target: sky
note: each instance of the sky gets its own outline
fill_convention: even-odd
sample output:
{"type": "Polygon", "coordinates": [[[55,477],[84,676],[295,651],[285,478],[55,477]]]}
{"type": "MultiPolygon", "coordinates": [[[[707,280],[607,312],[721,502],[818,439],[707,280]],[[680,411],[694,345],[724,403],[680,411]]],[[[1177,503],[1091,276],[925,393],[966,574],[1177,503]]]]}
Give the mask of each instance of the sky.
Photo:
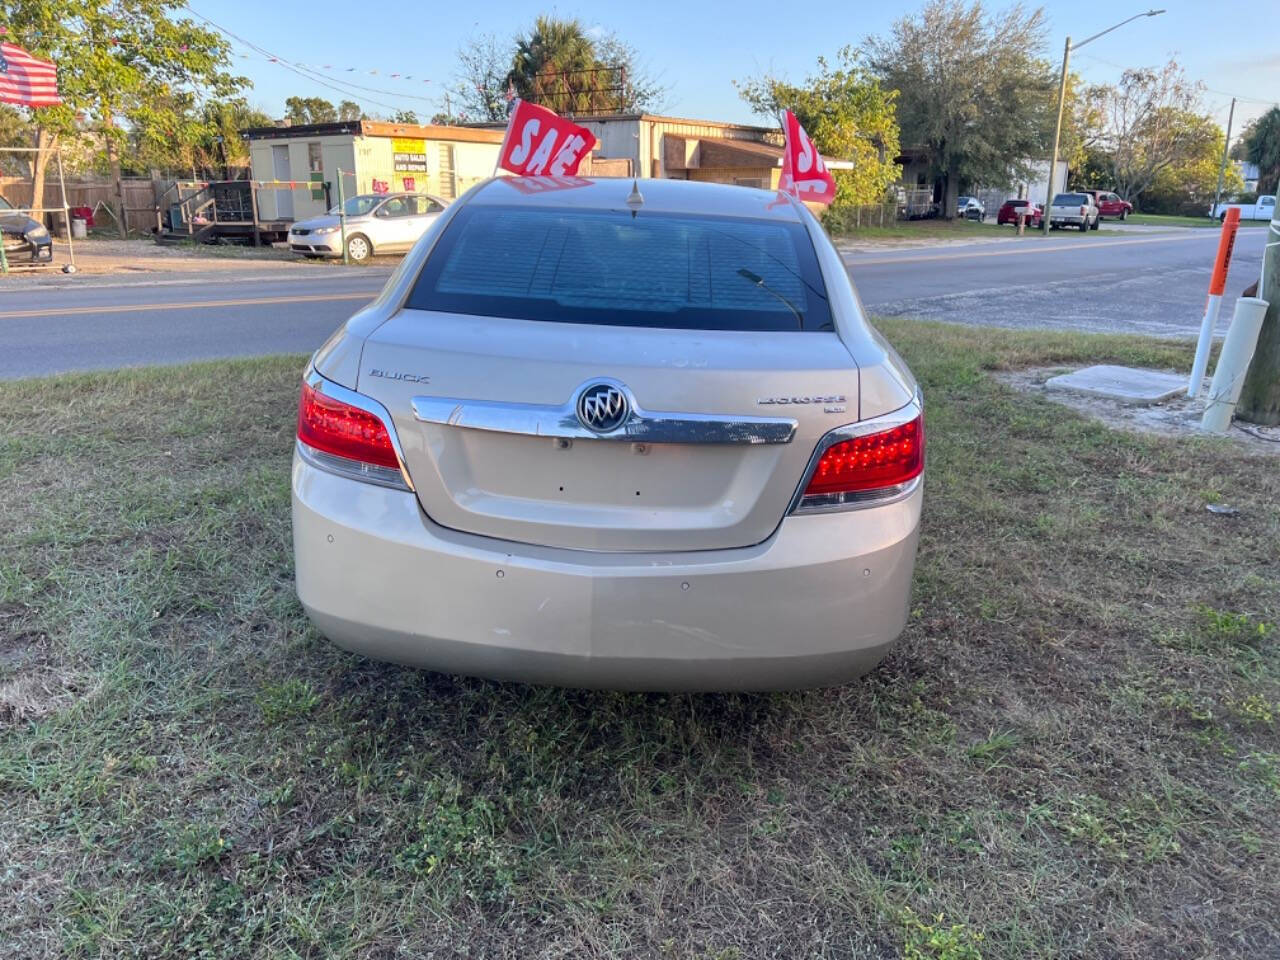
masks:
{"type": "MultiPolygon", "coordinates": [[[[426,117],[443,106],[443,90],[453,82],[457,50],[471,38],[491,33],[504,40],[526,29],[539,12],[578,18],[595,33],[612,31],[635,48],[648,69],[669,89],[661,113],[702,119],[757,122],[732,85],[767,73],[800,82],[812,71],[818,56],[832,57],[843,46],[889,30],[896,19],[919,10],[921,2],[860,2],[798,6],[776,2],[701,3],[696,0],[646,0],[621,4],[533,4],[483,0],[425,5],[361,5],[348,0],[188,0],[192,10],[280,60],[308,66],[339,90],[303,76],[234,39],[235,69],[253,82],[248,100],[275,116],[283,114],[285,97],[294,95],[356,100],[371,114],[409,108],[426,117]]],[[[1192,78],[1205,84],[1204,104],[1224,128],[1232,95],[1241,98],[1236,108],[1233,139],[1246,122],[1280,100],[1280,53],[1275,41],[1279,20],[1261,15],[1269,0],[1166,0],[1164,15],[1136,20],[1072,53],[1072,67],[1089,83],[1115,82],[1126,67],[1159,65],[1176,55],[1192,78]]],[[[1044,4],[1050,26],[1043,39],[1045,54],[1059,64],[1066,35],[1080,40],[1148,7],[1138,0],[1074,0],[1044,4]]],[[[996,1],[989,9],[1002,10],[1008,5],[996,1]]]]}

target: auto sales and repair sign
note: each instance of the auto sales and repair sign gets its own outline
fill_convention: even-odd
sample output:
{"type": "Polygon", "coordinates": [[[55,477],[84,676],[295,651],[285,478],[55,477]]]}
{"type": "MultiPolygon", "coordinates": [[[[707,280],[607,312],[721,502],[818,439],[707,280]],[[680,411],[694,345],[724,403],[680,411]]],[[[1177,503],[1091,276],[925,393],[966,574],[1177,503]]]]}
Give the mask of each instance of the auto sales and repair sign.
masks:
{"type": "Polygon", "coordinates": [[[427,173],[427,164],[425,140],[410,138],[393,138],[392,142],[393,158],[393,168],[395,172],[427,173]]]}

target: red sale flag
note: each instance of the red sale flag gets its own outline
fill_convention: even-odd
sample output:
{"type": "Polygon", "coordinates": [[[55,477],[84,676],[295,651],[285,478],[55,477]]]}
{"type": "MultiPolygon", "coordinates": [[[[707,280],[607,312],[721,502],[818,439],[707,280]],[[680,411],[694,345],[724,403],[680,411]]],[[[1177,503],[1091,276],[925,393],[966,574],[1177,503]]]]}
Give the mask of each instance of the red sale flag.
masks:
{"type": "Polygon", "coordinates": [[[498,159],[498,166],[520,176],[576,176],[581,161],[595,148],[596,138],[589,130],[559,116],[546,108],[520,100],[516,100],[498,159]]]}
{"type": "Polygon", "coordinates": [[[0,102],[18,104],[33,107],[53,106],[62,103],[57,86],[56,69],[53,63],[37,59],[19,46],[8,43],[0,43],[0,102]]]}
{"type": "Polygon", "coordinates": [[[836,186],[833,176],[826,168],[821,156],[793,113],[787,109],[784,119],[785,144],[782,173],[779,184],[779,190],[792,195],[801,201],[829,205],[835,200],[836,186]]]}
{"type": "Polygon", "coordinates": [[[574,176],[514,176],[501,178],[501,181],[521,193],[530,196],[548,192],[577,188],[590,185],[591,181],[585,178],[574,176]]]}

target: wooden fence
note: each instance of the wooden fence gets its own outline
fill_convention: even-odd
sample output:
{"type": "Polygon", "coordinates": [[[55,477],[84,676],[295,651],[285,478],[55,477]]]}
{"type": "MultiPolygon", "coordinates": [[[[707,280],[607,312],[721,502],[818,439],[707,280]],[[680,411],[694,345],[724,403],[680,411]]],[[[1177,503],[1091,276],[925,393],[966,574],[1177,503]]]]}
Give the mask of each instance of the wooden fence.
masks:
{"type": "MultiPolygon", "coordinates": [[[[122,179],[124,212],[127,228],[133,232],[149,232],[156,226],[155,211],[158,199],[176,182],[172,180],[135,177],[127,177],[122,179]]],[[[67,205],[71,207],[86,207],[97,209],[100,202],[110,209],[114,190],[109,179],[77,177],[66,179],[67,205]]],[[[29,208],[31,201],[31,185],[29,177],[0,176],[0,194],[16,208],[29,208]]],[[[36,214],[37,218],[52,223],[56,222],[56,212],[61,206],[61,195],[58,181],[55,176],[46,179],[44,197],[44,215],[36,214]]],[[[111,215],[99,209],[95,216],[96,225],[110,227],[113,222],[111,215]]]]}

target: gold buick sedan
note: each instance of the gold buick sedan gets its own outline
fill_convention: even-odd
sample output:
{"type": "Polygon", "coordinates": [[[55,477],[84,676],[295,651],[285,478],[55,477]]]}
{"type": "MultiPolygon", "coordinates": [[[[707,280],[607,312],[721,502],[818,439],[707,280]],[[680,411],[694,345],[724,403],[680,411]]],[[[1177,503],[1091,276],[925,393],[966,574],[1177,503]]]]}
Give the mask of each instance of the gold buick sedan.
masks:
{"type": "Polygon", "coordinates": [[[840,683],[872,669],[899,636],[907,616],[922,501],[924,434],[922,398],[910,371],[868,322],[839,254],[805,206],[778,193],[687,181],[500,177],[479,184],[447,208],[415,245],[376,300],[345,323],[313,356],[301,385],[291,496],[298,596],[314,624],[338,645],[369,656],[449,672],[561,685],[647,690],[764,690],[840,683]]]}

